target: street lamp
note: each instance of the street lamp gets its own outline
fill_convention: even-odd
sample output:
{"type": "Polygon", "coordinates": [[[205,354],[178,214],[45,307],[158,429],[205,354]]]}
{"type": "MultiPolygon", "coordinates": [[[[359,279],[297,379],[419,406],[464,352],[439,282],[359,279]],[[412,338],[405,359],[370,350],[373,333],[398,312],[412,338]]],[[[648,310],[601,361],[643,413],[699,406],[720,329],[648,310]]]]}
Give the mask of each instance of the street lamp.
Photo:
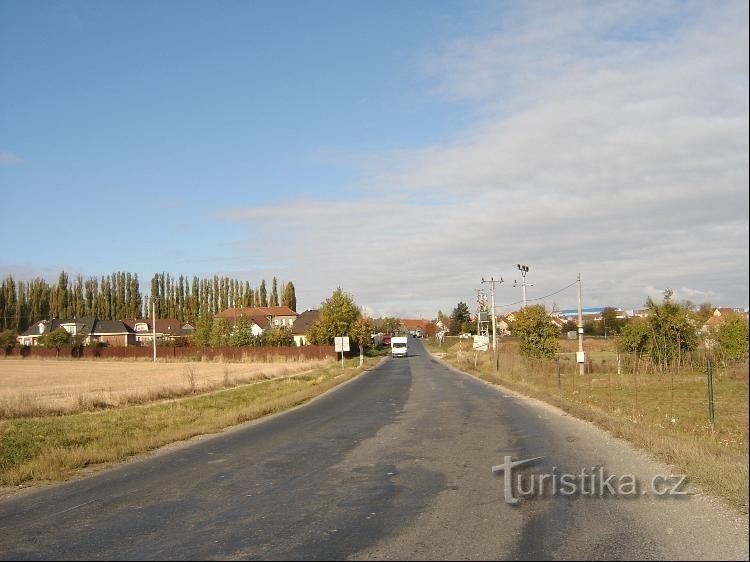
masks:
{"type": "MultiPolygon", "coordinates": [[[[533,284],[528,284],[526,281],[526,276],[529,271],[529,266],[521,264],[517,264],[517,269],[521,272],[522,280],[521,284],[523,293],[523,308],[526,308],[527,303],[527,299],[526,286],[533,286],[533,284]]],[[[514,287],[517,286],[517,282],[514,282],[514,287]]]]}

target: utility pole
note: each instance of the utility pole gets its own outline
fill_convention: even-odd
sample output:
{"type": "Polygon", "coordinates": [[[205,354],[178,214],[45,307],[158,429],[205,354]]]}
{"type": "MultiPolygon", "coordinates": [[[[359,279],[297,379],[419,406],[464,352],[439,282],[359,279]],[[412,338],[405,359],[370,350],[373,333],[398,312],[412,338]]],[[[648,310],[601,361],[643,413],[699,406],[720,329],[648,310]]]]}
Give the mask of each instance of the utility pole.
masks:
{"type": "Polygon", "coordinates": [[[577,277],[578,322],[578,349],[577,360],[579,367],[579,375],[585,375],[585,358],[583,344],[583,331],[584,333],[582,314],[582,299],[581,276],[578,272],[577,277]]]}
{"type": "MultiPolygon", "coordinates": [[[[523,308],[526,308],[527,304],[527,297],[526,286],[533,286],[533,284],[527,284],[526,280],[526,276],[529,271],[529,266],[521,264],[517,264],[517,269],[521,272],[522,280],[521,284],[522,288],[523,300],[523,308]]],[[[518,282],[514,282],[514,286],[516,286],[518,282]]]]}
{"type": "Polygon", "coordinates": [[[495,292],[496,284],[500,284],[504,282],[502,277],[498,280],[492,277],[488,280],[483,279],[482,277],[481,284],[488,283],[491,285],[491,304],[492,326],[492,344],[493,354],[496,360],[497,353],[496,332],[496,324],[495,301],[495,292]]]}

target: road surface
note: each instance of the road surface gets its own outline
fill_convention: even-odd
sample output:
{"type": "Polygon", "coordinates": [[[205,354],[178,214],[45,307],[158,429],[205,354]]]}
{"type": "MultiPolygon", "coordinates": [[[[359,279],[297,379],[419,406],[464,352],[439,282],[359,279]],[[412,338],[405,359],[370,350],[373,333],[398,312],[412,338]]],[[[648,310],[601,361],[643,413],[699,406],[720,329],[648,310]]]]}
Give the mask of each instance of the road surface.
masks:
{"type": "Polygon", "coordinates": [[[506,497],[504,476],[491,469],[500,464],[543,456],[539,461],[516,468],[514,473],[533,481],[531,474],[576,474],[587,468],[604,467],[608,475],[634,475],[645,488],[654,475],[669,474],[669,469],[652,462],[626,444],[551,407],[515,396],[447,368],[427,353],[418,340],[411,339],[409,358],[394,358],[303,407],[77,481],[0,501],[0,559],[629,559],[678,558],[699,559],[748,558],[748,519],[721,507],[719,503],[701,495],[659,498],[651,494],[639,497],[535,494],[514,505],[505,501],[519,494],[513,487],[506,497]]]}

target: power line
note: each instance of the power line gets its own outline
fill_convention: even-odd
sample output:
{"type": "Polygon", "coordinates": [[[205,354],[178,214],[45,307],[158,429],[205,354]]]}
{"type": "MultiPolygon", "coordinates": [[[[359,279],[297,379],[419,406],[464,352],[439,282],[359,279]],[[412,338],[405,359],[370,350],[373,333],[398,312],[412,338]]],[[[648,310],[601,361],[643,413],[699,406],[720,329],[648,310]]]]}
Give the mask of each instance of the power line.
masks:
{"type": "MultiPolygon", "coordinates": [[[[543,300],[550,297],[558,294],[576,285],[578,281],[575,281],[570,284],[556,291],[541,297],[532,299],[526,299],[529,301],[538,301],[543,300]]],[[[525,302],[522,300],[511,303],[500,305],[498,305],[502,308],[513,306],[525,302]]]]}

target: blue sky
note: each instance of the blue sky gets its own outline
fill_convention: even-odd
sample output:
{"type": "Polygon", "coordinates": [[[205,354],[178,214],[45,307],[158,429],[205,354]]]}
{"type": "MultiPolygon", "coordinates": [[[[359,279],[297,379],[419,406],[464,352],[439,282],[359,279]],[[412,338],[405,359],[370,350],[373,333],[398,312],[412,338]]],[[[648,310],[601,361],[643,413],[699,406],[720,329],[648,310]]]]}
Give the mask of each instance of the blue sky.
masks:
{"type": "MultiPolygon", "coordinates": [[[[433,316],[438,309],[449,311],[458,300],[471,301],[482,275],[513,277],[516,263],[530,263],[531,298],[551,293],[583,274],[587,304],[635,307],[670,286],[683,299],[746,308],[748,297],[748,32],[746,3],[308,2],[22,2],[0,1],[0,187],[4,209],[0,232],[8,243],[0,256],[0,275],[54,277],[60,269],[91,276],[130,270],[146,281],[157,270],[189,275],[228,274],[256,283],[275,275],[295,282],[301,307],[314,307],[341,285],[370,313],[433,316]]],[[[521,295],[506,283],[497,302],[511,306],[521,295]]],[[[574,290],[543,302],[564,307],[576,303],[574,290]]]]}

